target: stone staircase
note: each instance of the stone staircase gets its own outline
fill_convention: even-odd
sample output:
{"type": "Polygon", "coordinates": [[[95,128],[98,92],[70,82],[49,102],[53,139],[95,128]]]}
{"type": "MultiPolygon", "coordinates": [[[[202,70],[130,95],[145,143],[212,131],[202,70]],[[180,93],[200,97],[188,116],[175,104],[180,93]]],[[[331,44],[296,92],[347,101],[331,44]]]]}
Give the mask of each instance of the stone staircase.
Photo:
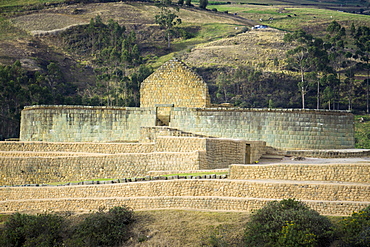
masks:
{"type": "Polygon", "coordinates": [[[141,127],[140,132],[140,138],[139,142],[144,142],[142,143],[149,142],[155,142],[157,137],[157,136],[161,136],[182,137],[191,137],[208,138],[212,138],[214,137],[204,135],[187,132],[174,128],[173,128],[166,126],[157,126],[153,127],[141,127]]]}

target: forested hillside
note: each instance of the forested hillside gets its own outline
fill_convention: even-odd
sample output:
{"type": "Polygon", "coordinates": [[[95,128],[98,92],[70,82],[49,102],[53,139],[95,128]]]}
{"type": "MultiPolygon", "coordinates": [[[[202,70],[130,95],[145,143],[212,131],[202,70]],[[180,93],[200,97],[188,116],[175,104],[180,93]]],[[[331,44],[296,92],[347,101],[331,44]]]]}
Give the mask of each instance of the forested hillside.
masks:
{"type": "Polygon", "coordinates": [[[365,113],[369,110],[368,98],[370,35],[369,3],[365,1],[323,1],[318,4],[314,1],[259,1],[255,3],[191,1],[134,2],[73,0],[58,0],[45,2],[40,0],[26,1],[19,0],[0,2],[0,93],[0,139],[18,137],[20,112],[25,105],[42,104],[64,104],[122,106],[138,106],[140,83],[155,69],[167,60],[175,56],[182,60],[200,74],[208,83],[213,103],[227,103],[240,107],[300,108],[347,110],[365,113]],[[256,24],[269,26],[266,28],[252,29],[256,24]]]}

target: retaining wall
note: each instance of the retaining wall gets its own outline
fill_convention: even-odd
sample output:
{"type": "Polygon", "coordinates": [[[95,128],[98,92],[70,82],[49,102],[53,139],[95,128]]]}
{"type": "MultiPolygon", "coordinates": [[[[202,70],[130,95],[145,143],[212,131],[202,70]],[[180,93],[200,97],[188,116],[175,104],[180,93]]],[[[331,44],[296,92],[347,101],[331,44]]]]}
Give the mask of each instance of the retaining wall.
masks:
{"type": "Polygon", "coordinates": [[[204,151],[206,156],[205,161],[199,166],[203,169],[212,169],[225,168],[234,163],[242,164],[246,163],[246,141],[242,140],[231,139],[209,138],[185,137],[164,137],[158,136],[156,140],[156,152],[189,152],[199,150],[204,151]]]}
{"type": "MultiPolygon", "coordinates": [[[[229,173],[231,179],[265,179],[286,180],[309,181],[328,181],[347,182],[366,183],[370,183],[370,163],[355,163],[353,164],[280,164],[258,165],[231,165],[229,173]]],[[[368,201],[370,198],[370,191],[368,191],[368,201]]]]}
{"type": "Polygon", "coordinates": [[[0,150],[12,152],[16,151],[23,152],[66,152],[89,153],[104,153],[108,154],[129,153],[148,153],[154,151],[154,143],[112,143],[72,142],[18,142],[6,141],[4,142],[0,142],[0,150]]]}
{"type": "Polygon", "coordinates": [[[148,171],[155,170],[196,170],[203,169],[201,165],[205,163],[205,152],[196,152],[178,153],[156,153],[134,154],[99,155],[59,157],[0,157],[0,175],[1,173],[0,185],[12,185],[35,184],[69,181],[76,181],[107,178],[126,178],[146,175],[148,171]]]}
{"type": "Polygon", "coordinates": [[[370,190],[370,185],[314,183],[278,183],[262,181],[216,180],[173,180],[129,183],[106,185],[47,187],[0,187],[0,212],[28,211],[46,210],[65,211],[96,210],[100,207],[111,207],[117,205],[126,204],[136,209],[182,208],[189,209],[222,210],[232,210],[249,211],[262,207],[266,202],[274,199],[295,198],[306,202],[321,213],[328,215],[348,215],[370,205],[368,198],[370,190]]]}

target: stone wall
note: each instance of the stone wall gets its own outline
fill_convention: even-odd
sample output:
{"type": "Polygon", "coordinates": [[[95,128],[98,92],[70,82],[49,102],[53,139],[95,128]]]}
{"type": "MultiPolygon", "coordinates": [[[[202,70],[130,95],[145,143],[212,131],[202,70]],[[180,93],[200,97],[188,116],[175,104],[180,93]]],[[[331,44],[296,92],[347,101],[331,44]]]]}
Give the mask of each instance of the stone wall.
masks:
{"type": "Polygon", "coordinates": [[[0,175],[1,173],[0,185],[13,185],[36,184],[69,181],[82,181],[86,180],[108,178],[112,179],[121,178],[127,178],[146,175],[148,171],[155,170],[196,170],[200,169],[201,160],[205,159],[205,152],[196,152],[178,153],[153,153],[131,154],[102,155],[50,157],[0,157],[0,175]]]}
{"type": "MultiPolygon", "coordinates": [[[[347,182],[370,183],[370,167],[369,163],[339,164],[301,164],[280,164],[258,165],[230,165],[230,179],[262,179],[287,180],[310,181],[328,181],[347,182]]],[[[370,195],[370,191],[366,192],[370,195]]]]}
{"type": "Polygon", "coordinates": [[[246,141],[242,140],[231,139],[209,138],[185,137],[163,137],[159,136],[156,140],[156,152],[189,152],[198,150],[200,151],[204,151],[205,155],[205,160],[199,165],[200,169],[214,169],[225,168],[232,164],[239,163],[237,164],[242,164],[246,163],[246,141]]]}
{"type": "Polygon", "coordinates": [[[159,105],[164,105],[171,104],[177,107],[206,107],[210,106],[210,98],[207,85],[202,78],[191,70],[184,64],[176,59],[172,59],[163,65],[152,74],[141,84],[140,95],[140,107],[155,107],[159,105]]]}
{"type": "Polygon", "coordinates": [[[0,150],[12,152],[16,151],[21,152],[59,152],[92,153],[104,153],[108,154],[129,153],[146,153],[153,152],[155,144],[153,143],[113,143],[71,142],[16,142],[9,141],[5,142],[0,142],[0,150]]]}
{"type": "MultiPolygon", "coordinates": [[[[242,139],[249,141],[265,141],[266,145],[285,150],[316,149],[345,149],[354,147],[354,132],[353,115],[345,112],[321,111],[310,110],[258,109],[224,108],[175,108],[171,111],[170,127],[177,130],[162,129],[169,134],[183,136],[205,136],[225,138],[242,139]]],[[[26,141],[73,142],[89,141],[94,142],[133,141],[153,142],[158,134],[158,127],[154,128],[156,121],[156,108],[116,108],[69,106],[34,106],[25,108],[22,112],[21,129],[21,140],[26,141]],[[141,127],[151,127],[146,129],[141,127]]]]}
{"type": "Polygon", "coordinates": [[[155,109],[115,107],[100,107],[78,106],[31,106],[26,108],[22,111],[21,120],[20,141],[38,141],[61,142],[100,142],[125,141],[137,141],[140,136],[140,126],[154,126],[156,120],[155,113],[155,109]]]}
{"type": "Polygon", "coordinates": [[[126,204],[135,210],[144,209],[179,208],[186,209],[219,210],[230,210],[251,211],[261,207],[268,201],[285,198],[295,198],[303,201],[321,214],[332,215],[348,215],[370,205],[368,199],[370,184],[361,185],[349,183],[334,184],[330,183],[278,183],[269,181],[219,180],[204,179],[200,180],[181,180],[174,180],[126,183],[106,185],[92,185],[41,187],[0,187],[0,213],[19,211],[43,211],[47,210],[60,211],[83,211],[96,210],[100,207],[111,207],[126,204]]]}
{"type": "Polygon", "coordinates": [[[251,109],[229,108],[210,108],[206,109],[194,108],[174,108],[171,117],[170,127],[197,134],[201,134],[215,137],[228,138],[238,138],[253,141],[265,141],[267,146],[288,150],[291,149],[345,149],[354,147],[354,132],[353,115],[349,113],[320,110],[278,109],[251,109]]]}
{"type": "Polygon", "coordinates": [[[228,167],[231,164],[236,164],[234,163],[242,164],[246,164],[246,141],[242,140],[229,139],[213,138],[206,138],[206,156],[207,162],[200,165],[201,169],[215,169],[228,167]]]}
{"type": "Polygon", "coordinates": [[[97,143],[58,143],[36,142],[0,142],[0,177],[0,185],[13,185],[88,180],[102,178],[121,178],[139,176],[144,176],[150,171],[178,170],[176,171],[225,168],[234,163],[246,163],[246,142],[241,140],[189,137],[172,137],[160,136],[156,138],[156,143],[111,143],[107,144],[97,143]]]}

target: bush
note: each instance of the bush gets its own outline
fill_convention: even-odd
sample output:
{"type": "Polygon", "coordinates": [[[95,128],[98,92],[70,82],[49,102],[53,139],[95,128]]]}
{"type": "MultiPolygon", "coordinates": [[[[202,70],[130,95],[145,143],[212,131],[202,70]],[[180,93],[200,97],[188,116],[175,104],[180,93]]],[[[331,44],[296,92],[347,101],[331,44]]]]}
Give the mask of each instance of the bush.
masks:
{"type": "Polygon", "coordinates": [[[76,226],[72,239],[68,241],[67,246],[115,246],[127,240],[129,237],[130,224],[134,221],[134,215],[132,210],[127,207],[115,207],[106,212],[100,211],[92,214],[83,220],[80,224],[76,226]]]}
{"type": "Polygon", "coordinates": [[[364,209],[358,212],[354,212],[350,217],[346,218],[339,222],[338,232],[341,246],[345,247],[349,246],[354,247],[370,247],[370,205],[364,209]]]}
{"type": "Polygon", "coordinates": [[[269,203],[264,207],[256,211],[252,216],[246,227],[245,240],[246,246],[300,246],[329,246],[333,238],[332,224],[326,217],[322,216],[317,212],[311,209],[301,202],[293,199],[286,199],[279,202],[275,201],[269,203]]]}
{"type": "Polygon", "coordinates": [[[122,243],[129,238],[130,225],[134,220],[134,215],[132,210],[125,206],[123,207],[115,207],[106,212],[99,210],[99,212],[91,214],[78,223],[74,223],[70,220],[66,220],[65,216],[53,214],[46,214],[30,215],[17,213],[10,216],[0,229],[0,246],[3,247],[56,247],[60,246],[73,247],[79,247],[116,246],[122,243]]]}
{"type": "Polygon", "coordinates": [[[64,217],[53,214],[45,214],[31,215],[16,213],[8,218],[1,233],[0,246],[15,246],[13,247],[23,246],[27,247],[40,246],[48,247],[55,246],[62,246],[63,232],[65,229],[65,222],[64,217]]]}

